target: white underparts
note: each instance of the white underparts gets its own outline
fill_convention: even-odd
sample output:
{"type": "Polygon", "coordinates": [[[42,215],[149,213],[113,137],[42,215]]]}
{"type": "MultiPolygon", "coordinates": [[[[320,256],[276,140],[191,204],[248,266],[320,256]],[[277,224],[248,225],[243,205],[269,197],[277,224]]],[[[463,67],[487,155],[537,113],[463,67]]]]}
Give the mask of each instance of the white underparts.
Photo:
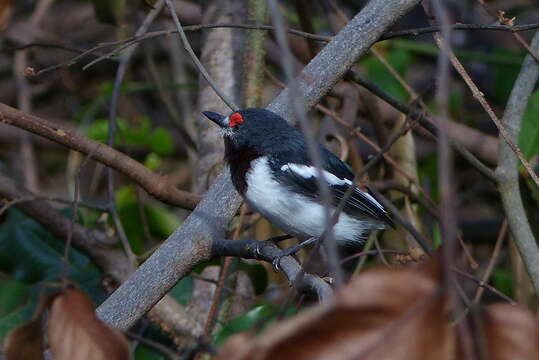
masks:
{"type": "MultiPolygon", "coordinates": [[[[301,194],[292,191],[277,181],[273,177],[266,157],[261,157],[251,162],[251,169],[246,173],[247,189],[245,196],[246,200],[253,209],[259,212],[272,223],[288,234],[301,239],[312,237],[320,237],[325,229],[325,216],[323,206],[313,199],[301,194]]],[[[384,227],[379,223],[369,220],[360,220],[341,212],[338,223],[334,227],[335,240],[342,242],[355,242],[362,241],[361,236],[365,230],[384,227]]],[[[290,169],[299,170],[297,173],[310,174],[310,167],[296,164],[288,164],[290,169]]],[[[347,179],[343,180],[327,172],[327,181],[338,181],[346,183],[347,179]]]]}

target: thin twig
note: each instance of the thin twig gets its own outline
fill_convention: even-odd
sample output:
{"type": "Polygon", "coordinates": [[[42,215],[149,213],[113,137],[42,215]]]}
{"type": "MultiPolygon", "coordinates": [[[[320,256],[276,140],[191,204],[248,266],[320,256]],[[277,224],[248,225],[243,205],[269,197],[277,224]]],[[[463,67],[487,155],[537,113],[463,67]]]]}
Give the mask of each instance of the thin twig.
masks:
{"type": "Polygon", "coordinates": [[[331,274],[335,281],[337,287],[342,286],[344,277],[341,267],[339,266],[337,245],[335,241],[333,227],[338,220],[338,211],[333,217],[330,213],[331,196],[327,181],[322,170],[322,161],[319,146],[316,141],[314,133],[306,116],[304,109],[303,100],[300,93],[297,88],[299,84],[293,79],[293,58],[288,43],[286,35],[286,26],[277,4],[276,0],[268,0],[268,6],[274,26],[276,30],[276,37],[282,53],[282,62],[290,91],[291,101],[291,105],[293,117],[299,120],[303,132],[307,141],[307,148],[309,157],[317,172],[316,180],[322,203],[324,210],[324,220],[325,224],[322,236],[322,244],[327,252],[331,274]],[[331,219],[336,217],[336,220],[331,219]]]}
{"type": "MultiPolygon", "coordinates": [[[[507,232],[508,226],[507,218],[505,218],[502,223],[491,257],[483,275],[481,279],[481,284],[488,283],[491,273],[495,266],[502,247],[504,241],[507,236],[507,232]]],[[[484,287],[478,287],[475,295],[473,301],[475,304],[479,304],[484,291],[484,287]]]]}
{"type": "MultiPolygon", "coordinates": [[[[127,71],[129,62],[138,45],[131,48],[127,52],[122,55],[116,72],[111,99],[108,127],[107,143],[112,149],[114,146],[117,125],[116,122],[121,85],[127,71]]],[[[109,212],[113,220],[114,224],[122,245],[130,261],[136,264],[136,257],[131,248],[116,207],[114,196],[114,184],[113,169],[108,166],[106,170],[107,184],[107,192],[109,212]]],[[[147,15],[141,25],[137,30],[135,35],[140,36],[147,32],[149,27],[157,17],[161,11],[164,5],[164,0],[159,0],[151,11],[147,15]]]]}
{"type": "Polygon", "coordinates": [[[449,55],[451,52],[449,45],[451,42],[451,33],[449,27],[449,19],[444,5],[438,0],[430,0],[434,11],[431,15],[426,8],[427,14],[435,17],[441,25],[442,33],[436,33],[440,39],[444,39],[444,44],[441,48],[441,52],[438,58],[438,63],[436,89],[436,104],[442,120],[439,125],[437,148],[438,152],[438,172],[440,200],[440,229],[443,245],[442,249],[444,281],[447,291],[459,291],[459,288],[454,286],[455,282],[454,275],[451,271],[451,267],[455,264],[455,258],[457,254],[456,240],[457,228],[455,193],[453,177],[453,159],[446,127],[446,122],[449,116],[448,105],[450,90],[449,55]]]}
{"type": "Polygon", "coordinates": [[[239,108],[233,101],[233,100],[224,93],[215,83],[198,58],[194,52],[187,38],[180,22],[176,13],[175,9],[170,0],[165,0],[166,5],[171,13],[172,17],[180,36],[183,45],[200,73],[209,84],[215,92],[228,107],[233,111],[237,111],[239,108]]]}
{"type": "Polygon", "coordinates": [[[408,255],[410,254],[406,251],[396,250],[380,249],[376,249],[378,250],[369,250],[363,251],[347,257],[341,260],[341,264],[343,264],[349,261],[360,257],[367,256],[379,255],[383,254],[396,255],[408,255]]]}
{"type": "Polygon", "coordinates": [[[68,230],[67,237],[64,247],[64,259],[63,257],[64,265],[64,278],[67,279],[69,274],[68,270],[69,264],[69,253],[71,246],[74,228],[78,215],[78,211],[80,191],[80,178],[82,170],[87,164],[91,160],[92,156],[98,148],[99,146],[98,144],[85,158],[83,162],[80,165],[75,176],[75,183],[74,194],[72,204],[72,215],[70,225],[68,230]]]}
{"type": "MultiPolygon", "coordinates": [[[[351,80],[364,87],[396,109],[401,112],[408,115],[412,118],[417,118],[420,124],[435,135],[438,133],[436,122],[421,111],[414,109],[413,107],[398,100],[370,81],[358,72],[352,69],[348,73],[347,75],[351,80]]],[[[460,144],[456,141],[450,141],[457,151],[462,156],[484,176],[493,182],[496,182],[496,178],[494,172],[460,144]]]]}
{"type": "Polygon", "coordinates": [[[457,268],[452,268],[452,271],[468,279],[473,281],[480,287],[482,287],[486,289],[512,305],[517,305],[517,303],[512,299],[504,294],[494,287],[488,284],[483,282],[478,278],[472,275],[457,268]]]}
{"type": "MultiPolygon", "coordinates": [[[[6,50],[12,51],[23,49],[35,46],[58,47],[66,50],[79,52],[79,55],[65,62],[48,67],[35,72],[34,76],[38,76],[44,73],[66,66],[71,66],[77,63],[83,58],[89,55],[99,56],[95,60],[85,65],[84,70],[98,62],[106,59],[110,60],[113,56],[122,50],[138,42],[143,41],[157,37],[178,33],[178,29],[172,29],[145,33],[144,36],[130,38],[118,41],[101,43],[89,49],[82,51],[67,45],[43,43],[44,42],[26,44],[6,50]],[[119,47],[105,54],[95,53],[101,49],[112,46],[119,46],[119,47]]],[[[485,30],[509,32],[513,33],[532,30],[539,27],[539,23],[532,23],[513,26],[499,25],[465,24],[455,24],[451,26],[451,30],[485,30]]],[[[269,25],[241,24],[226,24],[208,24],[192,25],[183,27],[183,31],[195,31],[218,28],[234,28],[273,31],[273,27],[269,25]]],[[[402,30],[393,32],[389,32],[381,36],[377,41],[382,41],[394,38],[406,36],[415,36],[432,33],[440,31],[439,26],[430,26],[430,27],[402,30]]],[[[308,33],[294,29],[287,29],[290,34],[322,42],[327,42],[331,40],[332,36],[327,36],[308,33]]]]}
{"type": "MultiPolygon", "coordinates": [[[[473,81],[462,64],[455,55],[453,51],[449,49],[448,54],[450,62],[462,78],[472,93],[474,98],[478,101],[495,125],[501,136],[507,143],[511,149],[516,155],[538,188],[539,186],[539,178],[529,163],[525,158],[522,152],[513,139],[506,128],[497,116],[486,100],[484,95],[473,81]]],[[[435,41],[438,47],[443,49],[446,46],[444,41],[437,32],[434,35],[435,41]]]]}

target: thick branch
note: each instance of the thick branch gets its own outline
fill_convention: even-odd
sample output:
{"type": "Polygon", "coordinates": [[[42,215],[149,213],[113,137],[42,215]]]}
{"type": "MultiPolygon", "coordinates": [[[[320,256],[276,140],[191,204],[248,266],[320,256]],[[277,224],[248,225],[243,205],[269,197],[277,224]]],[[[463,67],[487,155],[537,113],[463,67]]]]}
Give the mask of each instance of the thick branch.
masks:
{"type": "MultiPolygon", "coordinates": [[[[530,226],[523,204],[520,192],[519,181],[518,159],[513,150],[504,138],[500,137],[499,144],[499,164],[496,170],[499,189],[511,232],[535,289],[536,294],[539,298],[539,249],[530,226]]],[[[539,65],[532,56],[527,55],[523,63],[521,70],[513,88],[505,110],[502,122],[512,140],[516,143],[521,129],[522,118],[530,96],[535,87],[539,74],[539,65]]],[[[539,51],[539,32],[537,32],[532,41],[531,46],[535,52],[539,51]]]]}
{"type": "MultiPolygon", "coordinates": [[[[128,328],[156,302],[180,279],[184,276],[197,264],[208,259],[211,255],[212,241],[222,238],[223,229],[235,213],[240,203],[239,195],[234,191],[228,170],[225,170],[216,180],[201,202],[180,228],[176,230],[162,246],[114,293],[97,309],[98,315],[110,324],[123,329],[128,328]]],[[[306,100],[302,103],[308,108],[318,102],[321,98],[352,64],[371,47],[374,42],[400,17],[416,5],[420,0],[404,0],[388,2],[384,0],[372,0],[306,67],[300,75],[299,90],[306,100]]],[[[267,108],[289,119],[288,102],[288,90],[284,90],[267,108]]]]}
{"type": "Polygon", "coordinates": [[[124,154],[102,143],[89,139],[41,118],[20,111],[4,104],[0,103],[0,123],[12,125],[46,138],[76,151],[86,154],[92,153],[92,158],[118,171],[133,180],[150,194],[160,200],[168,204],[188,209],[194,209],[199,200],[198,196],[178,189],[169,183],[166,177],[156,174],[135,160],[124,154]]]}
{"type": "MultiPolygon", "coordinates": [[[[281,249],[273,243],[268,241],[244,240],[221,240],[214,241],[212,248],[212,254],[215,256],[229,256],[240,257],[248,259],[256,259],[271,262],[281,253],[281,249]]],[[[320,278],[311,274],[304,273],[299,263],[292,256],[286,256],[281,259],[279,263],[279,268],[287,278],[290,284],[296,286],[301,291],[313,292],[317,295],[320,301],[325,301],[331,297],[332,291],[329,285],[320,278]]]]}

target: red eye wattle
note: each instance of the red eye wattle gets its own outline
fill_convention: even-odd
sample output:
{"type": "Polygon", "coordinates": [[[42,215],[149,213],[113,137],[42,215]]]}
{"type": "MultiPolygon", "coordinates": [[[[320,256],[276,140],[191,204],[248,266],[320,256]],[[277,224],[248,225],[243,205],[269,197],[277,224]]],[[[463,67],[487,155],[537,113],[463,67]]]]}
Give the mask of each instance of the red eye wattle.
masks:
{"type": "Polygon", "coordinates": [[[237,113],[233,113],[230,117],[229,122],[229,127],[233,127],[237,125],[241,124],[245,121],[244,120],[241,114],[237,113]]]}

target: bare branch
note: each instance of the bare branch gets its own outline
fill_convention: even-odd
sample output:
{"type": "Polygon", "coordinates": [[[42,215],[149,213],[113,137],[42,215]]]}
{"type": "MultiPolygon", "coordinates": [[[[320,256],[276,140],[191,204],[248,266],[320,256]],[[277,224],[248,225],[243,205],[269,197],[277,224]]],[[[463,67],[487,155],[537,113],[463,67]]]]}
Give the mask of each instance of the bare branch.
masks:
{"type": "Polygon", "coordinates": [[[71,149],[89,155],[97,146],[92,158],[118,171],[131,179],[153,196],[166,203],[188,209],[193,209],[200,200],[198,196],[178,189],[168,182],[167,177],[156,174],[132,158],[102,143],[89,139],[41,118],[22,112],[4,104],[0,103],[0,122],[20,128],[46,138],[71,149]]]}
{"type": "MultiPolygon", "coordinates": [[[[142,36],[135,36],[123,40],[103,43],[97,45],[87,50],[80,50],[67,45],[39,42],[35,42],[23,45],[10,49],[10,51],[21,50],[35,46],[60,48],[66,50],[79,53],[79,55],[63,63],[54,65],[40,70],[35,73],[35,76],[67,66],[71,66],[77,63],[83,58],[91,54],[99,57],[83,67],[83,71],[96,63],[105,59],[110,59],[119,52],[138,42],[162,36],[178,33],[178,29],[171,29],[152,32],[149,32],[142,36]],[[101,49],[110,47],[113,46],[119,46],[106,54],[96,53],[101,49]]],[[[450,26],[450,30],[478,30],[483,31],[488,30],[514,33],[531,30],[539,28],[539,23],[526,24],[513,26],[501,25],[465,24],[455,24],[450,26]]],[[[205,24],[184,26],[183,31],[198,31],[207,29],[222,28],[234,28],[273,31],[273,26],[267,25],[243,24],[217,23],[219,24],[205,24]]],[[[429,27],[403,30],[392,32],[388,32],[381,36],[377,41],[381,41],[394,38],[406,36],[415,36],[432,33],[440,31],[440,27],[436,26],[429,27]]],[[[290,34],[303,37],[309,39],[324,42],[330,42],[333,37],[308,33],[294,29],[287,29],[290,34]]]]}
{"type": "MultiPolygon", "coordinates": [[[[499,164],[496,170],[498,185],[511,233],[526,267],[528,273],[535,289],[536,295],[539,298],[539,249],[528,220],[523,204],[520,192],[519,179],[518,160],[509,142],[504,138],[500,138],[499,145],[499,164]]],[[[539,65],[531,55],[527,55],[525,59],[506,106],[502,122],[511,143],[516,142],[521,128],[522,118],[530,96],[535,87],[539,74],[539,65]]],[[[537,32],[532,41],[531,46],[535,51],[539,51],[539,32],[537,32]]]]}
{"type": "MultiPolygon", "coordinates": [[[[216,256],[231,256],[240,257],[248,259],[255,259],[270,262],[281,253],[281,249],[271,241],[243,240],[232,240],[221,239],[213,242],[212,252],[216,256]]],[[[290,282],[288,284],[297,286],[300,291],[305,291],[312,292],[317,295],[320,301],[326,301],[332,297],[332,291],[329,285],[318,277],[310,274],[305,274],[299,263],[292,256],[286,256],[280,260],[279,267],[290,282]]]]}
{"type": "MultiPolygon", "coordinates": [[[[227,169],[215,181],[204,198],[183,224],[129,279],[98,308],[97,313],[101,318],[119,328],[127,328],[151,308],[178,280],[184,276],[197,264],[208,259],[211,255],[212,241],[222,238],[223,229],[237,211],[241,200],[233,187],[227,169]]],[[[384,0],[372,0],[351,21],[305,68],[298,79],[299,91],[304,98],[303,105],[308,108],[314,105],[338,80],[350,66],[355,63],[394,22],[417,4],[420,0],[403,0],[388,2],[384,0]]],[[[289,107],[289,90],[284,90],[267,108],[290,120],[289,107]]]]}

